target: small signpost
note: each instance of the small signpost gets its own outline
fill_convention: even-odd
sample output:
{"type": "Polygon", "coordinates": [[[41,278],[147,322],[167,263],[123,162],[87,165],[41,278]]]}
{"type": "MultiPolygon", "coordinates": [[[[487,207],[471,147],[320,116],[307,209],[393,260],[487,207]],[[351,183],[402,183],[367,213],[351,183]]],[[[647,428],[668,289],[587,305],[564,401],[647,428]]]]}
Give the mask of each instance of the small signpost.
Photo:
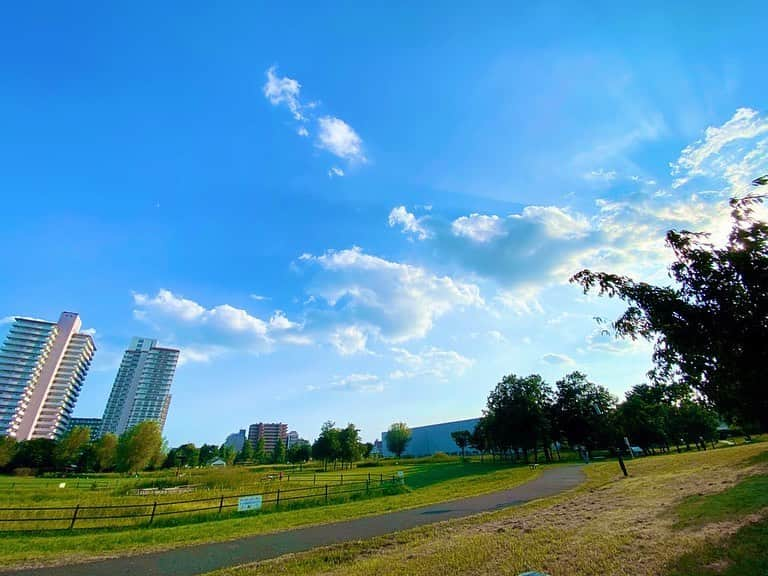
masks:
{"type": "Polygon", "coordinates": [[[251,496],[242,497],[238,499],[238,511],[241,512],[243,511],[258,510],[262,507],[262,495],[255,495],[251,496]]]}
{"type": "Polygon", "coordinates": [[[404,479],[404,475],[403,471],[398,471],[397,473],[397,477],[400,483],[400,484],[404,484],[405,480],[404,479]]]}

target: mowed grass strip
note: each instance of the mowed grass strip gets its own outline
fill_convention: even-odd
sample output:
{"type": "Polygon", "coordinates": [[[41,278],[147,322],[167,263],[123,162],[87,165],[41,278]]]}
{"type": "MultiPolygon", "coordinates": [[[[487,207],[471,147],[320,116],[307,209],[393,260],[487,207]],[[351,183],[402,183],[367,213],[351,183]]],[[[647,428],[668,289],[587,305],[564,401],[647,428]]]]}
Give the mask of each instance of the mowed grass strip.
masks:
{"type": "MultiPolygon", "coordinates": [[[[34,564],[62,564],[121,554],[141,553],[200,543],[222,541],[239,537],[343,520],[382,513],[506,489],[532,479],[540,473],[525,466],[486,463],[453,461],[444,463],[425,463],[392,465],[391,471],[403,470],[406,476],[406,493],[384,496],[339,504],[294,510],[284,510],[218,519],[198,518],[199,522],[173,524],[170,519],[166,525],[104,530],[28,532],[15,534],[10,532],[0,534],[0,563],[7,567],[34,564]]],[[[387,474],[387,467],[380,471],[378,467],[371,470],[371,474],[387,474]]],[[[339,476],[337,471],[317,476],[321,478],[339,476]]],[[[360,470],[352,470],[357,474],[361,474],[360,470]]]]}
{"type": "MultiPolygon", "coordinates": [[[[754,539],[738,554],[750,554],[764,562],[768,547],[754,545],[765,533],[760,524],[751,527],[743,517],[700,518],[704,524],[680,529],[678,506],[694,497],[732,499],[722,495],[748,478],[763,475],[768,469],[763,460],[768,444],[753,444],[736,447],[628,460],[630,478],[622,478],[615,462],[587,465],[588,483],[569,493],[498,512],[417,529],[362,542],[349,543],[214,573],[218,576],[255,576],[277,574],[347,576],[408,575],[420,576],[516,574],[534,569],[556,576],[592,576],[596,574],[635,576],[652,576],[675,570],[676,576],[705,574],[700,565],[675,567],[680,558],[705,548],[715,550],[721,542],[729,550],[726,538],[742,530],[753,534],[754,539]]],[[[758,488],[757,480],[747,480],[750,491],[758,488]]]]}

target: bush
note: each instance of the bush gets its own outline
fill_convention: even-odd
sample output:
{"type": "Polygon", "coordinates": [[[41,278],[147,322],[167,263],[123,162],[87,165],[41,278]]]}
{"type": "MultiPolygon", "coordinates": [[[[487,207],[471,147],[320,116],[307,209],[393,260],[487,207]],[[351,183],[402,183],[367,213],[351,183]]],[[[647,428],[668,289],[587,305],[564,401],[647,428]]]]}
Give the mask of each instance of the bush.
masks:
{"type": "Polygon", "coordinates": [[[13,470],[13,476],[33,476],[37,475],[38,471],[37,469],[28,467],[18,467],[13,470]]]}
{"type": "Polygon", "coordinates": [[[371,461],[367,461],[357,464],[357,468],[365,468],[380,467],[384,465],[384,463],[378,460],[373,460],[371,461]]]}

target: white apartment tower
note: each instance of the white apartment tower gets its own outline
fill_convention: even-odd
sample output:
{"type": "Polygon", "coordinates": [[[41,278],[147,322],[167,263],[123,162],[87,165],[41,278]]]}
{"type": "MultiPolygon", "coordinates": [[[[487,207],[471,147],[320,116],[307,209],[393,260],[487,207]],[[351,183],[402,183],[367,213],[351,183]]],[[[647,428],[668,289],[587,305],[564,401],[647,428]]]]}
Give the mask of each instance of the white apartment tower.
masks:
{"type": "Polygon", "coordinates": [[[145,338],[133,338],[129,348],[124,355],[107,403],[102,422],[101,435],[108,433],[121,434],[138,423],[150,420],[157,421],[161,429],[164,427],[171,399],[170,390],[180,350],[158,347],[156,340],[145,338]]]}
{"type": "Polygon", "coordinates": [[[7,435],[20,440],[39,438],[56,439],[65,432],[96,348],[90,335],[79,333],[82,323],[77,313],[63,312],[57,323],[22,317],[16,317],[0,350],[0,435],[7,435]]]}

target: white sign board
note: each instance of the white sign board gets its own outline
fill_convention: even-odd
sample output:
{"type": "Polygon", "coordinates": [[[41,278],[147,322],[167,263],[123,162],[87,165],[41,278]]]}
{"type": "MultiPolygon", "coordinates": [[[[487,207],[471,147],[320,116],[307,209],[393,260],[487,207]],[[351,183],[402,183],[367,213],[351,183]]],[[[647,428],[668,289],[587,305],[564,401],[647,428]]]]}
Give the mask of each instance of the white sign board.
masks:
{"type": "Polygon", "coordinates": [[[262,495],[255,495],[253,496],[242,497],[238,499],[238,511],[244,511],[257,510],[262,507],[262,495]]]}

